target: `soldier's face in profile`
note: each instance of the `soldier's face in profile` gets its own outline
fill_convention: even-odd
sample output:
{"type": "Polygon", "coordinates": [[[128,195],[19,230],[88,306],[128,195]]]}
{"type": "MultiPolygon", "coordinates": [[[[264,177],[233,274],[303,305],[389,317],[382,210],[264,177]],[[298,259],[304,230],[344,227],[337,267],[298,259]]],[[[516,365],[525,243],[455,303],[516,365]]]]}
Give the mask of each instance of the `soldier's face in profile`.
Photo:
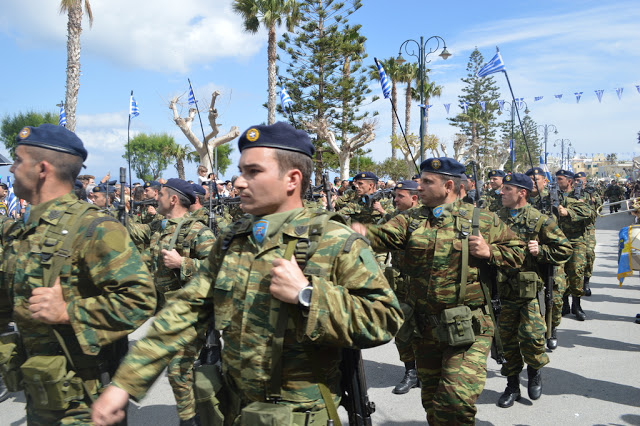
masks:
{"type": "Polygon", "coordinates": [[[537,195],[538,194],[538,190],[541,191],[546,187],[547,181],[546,183],[546,179],[543,175],[537,174],[535,174],[531,176],[531,177],[533,184],[532,195],[537,195]]]}
{"type": "Polygon", "coordinates": [[[355,181],[356,191],[357,195],[361,196],[362,195],[371,194],[375,192],[376,188],[376,182],[375,182],[371,180],[357,180],[355,181]]]}
{"type": "Polygon", "coordinates": [[[100,192],[96,193],[94,193],[94,204],[99,207],[103,208],[106,207],[107,203],[106,202],[107,198],[106,197],[106,193],[100,192]]]}
{"type": "Polygon", "coordinates": [[[495,176],[490,178],[490,184],[491,188],[495,190],[499,189],[502,186],[503,182],[503,178],[501,177],[495,176]]]}
{"type": "Polygon", "coordinates": [[[502,202],[503,206],[510,208],[514,208],[517,206],[519,199],[519,188],[515,186],[511,185],[504,185],[501,191],[502,202]]]}
{"type": "Polygon", "coordinates": [[[405,211],[413,206],[413,199],[409,190],[396,189],[395,192],[394,199],[397,209],[401,211],[405,211]]]}
{"type": "Polygon", "coordinates": [[[436,207],[446,202],[448,192],[445,187],[446,180],[443,180],[439,174],[424,172],[422,172],[418,188],[418,193],[423,204],[428,207],[436,207]]]}
{"type": "Polygon", "coordinates": [[[39,181],[38,172],[39,167],[37,166],[41,163],[35,161],[25,147],[26,146],[17,146],[14,157],[14,162],[9,170],[14,176],[14,181],[13,186],[15,195],[19,198],[24,199],[31,202],[32,197],[36,192],[39,181]]]}
{"type": "Polygon", "coordinates": [[[559,190],[566,191],[571,188],[570,187],[571,180],[564,176],[557,176],[556,178],[559,190]]]}
{"type": "Polygon", "coordinates": [[[293,191],[291,176],[293,170],[281,174],[279,165],[276,158],[274,149],[261,147],[256,147],[243,150],[239,163],[240,176],[236,180],[234,186],[238,189],[241,202],[241,207],[244,212],[258,216],[276,213],[284,210],[280,210],[287,200],[287,191],[293,191]]]}
{"type": "Polygon", "coordinates": [[[159,214],[165,215],[170,211],[171,207],[171,198],[170,200],[171,195],[168,189],[163,186],[158,192],[157,203],[158,201],[158,208],[157,210],[159,214]]]}
{"type": "Polygon", "coordinates": [[[158,192],[154,189],[152,187],[148,187],[144,189],[144,198],[147,199],[157,199],[158,192]]]}

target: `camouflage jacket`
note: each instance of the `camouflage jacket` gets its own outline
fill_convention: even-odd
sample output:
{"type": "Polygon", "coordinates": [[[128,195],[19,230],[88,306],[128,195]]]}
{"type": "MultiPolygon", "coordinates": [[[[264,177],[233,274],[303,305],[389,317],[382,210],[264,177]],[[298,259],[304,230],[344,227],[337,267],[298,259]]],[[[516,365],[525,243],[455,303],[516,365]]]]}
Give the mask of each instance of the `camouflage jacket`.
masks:
{"type": "MultiPolygon", "coordinates": [[[[590,206],[592,211],[592,217],[588,224],[587,229],[595,229],[595,223],[599,212],[601,208],[603,203],[601,198],[592,186],[584,189],[580,195],[579,199],[582,200],[590,206]]],[[[568,196],[572,198],[576,198],[575,189],[570,192],[568,196]]]]}
{"type": "Polygon", "coordinates": [[[625,192],[623,188],[621,186],[617,185],[609,185],[605,191],[604,194],[604,198],[608,198],[609,202],[615,202],[624,200],[625,192]]]}
{"type": "Polygon", "coordinates": [[[343,195],[337,197],[334,201],[335,210],[338,211],[353,201],[354,201],[357,196],[357,195],[356,191],[352,189],[349,189],[345,191],[343,195]]]}
{"type": "MultiPolygon", "coordinates": [[[[411,279],[409,285],[417,313],[423,315],[438,314],[445,309],[456,306],[460,285],[460,274],[462,266],[462,241],[460,227],[463,225],[471,227],[473,207],[459,200],[452,203],[437,207],[443,211],[437,218],[433,213],[435,209],[424,206],[415,207],[402,213],[383,225],[368,226],[367,237],[371,242],[373,248],[378,251],[393,250],[405,250],[405,270],[411,279]]],[[[481,209],[479,219],[479,232],[490,246],[491,254],[489,260],[481,260],[469,255],[468,278],[464,304],[473,307],[485,306],[485,299],[479,279],[479,267],[487,265],[494,265],[500,267],[518,268],[524,260],[524,243],[494,214],[481,209]]]]}
{"type": "MultiPolygon", "coordinates": [[[[94,359],[102,347],[128,335],[152,316],[156,305],[155,290],[149,273],[142,261],[140,255],[123,226],[94,208],[90,208],[81,216],[71,218],[67,223],[71,225],[76,221],[81,221],[71,252],[71,260],[64,263],[60,274],[63,296],[66,302],[71,325],[57,325],[78,365],[78,359],[84,355],[94,359]]],[[[65,230],[60,230],[62,236],[53,233],[67,211],[77,203],[84,203],[70,193],[47,202],[31,207],[27,222],[20,220],[3,229],[2,242],[5,251],[0,269],[0,287],[3,293],[0,298],[10,300],[10,306],[1,305],[0,310],[0,327],[4,330],[9,320],[15,320],[28,356],[58,354],[60,350],[58,342],[51,332],[52,326],[32,319],[28,301],[34,288],[50,285],[43,282],[45,268],[50,268],[58,250],[64,241],[65,230]]]]}
{"type": "MultiPolygon", "coordinates": [[[[385,216],[362,201],[362,197],[357,197],[352,201],[340,209],[339,213],[349,217],[352,221],[366,224],[377,223],[384,221],[385,216]]],[[[382,208],[388,212],[392,212],[394,209],[392,199],[384,198],[379,200],[382,208]]]]}
{"type": "Polygon", "coordinates": [[[594,210],[583,200],[577,200],[574,198],[565,195],[561,201],[561,205],[567,209],[568,216],[560,216],[557,218],[559,226],[570,242],[580,242],[584,241],[584,235],[587,228],[592,222],[594,213],[594,210]]]}
{"type": "Polygon", "coordinates": [[[207,258],[215,240],[213,233],[200,219],[187,216],[183,218],[168,219],[159,223],[155,222],[149,225],[132,223],[128,227],[133,241],[137,244],[143,244],[148,247],[149,269],[154,279],[155,285],[159,293],[163,294],[169,291],[175,291],[188,282],[199,268],[202,260],[207,258]],[[161,250],[170,248],[170,243],[176,232],[180,232],[173,247],[182,258],[180,269],[169,269],[164,264],[161,250]],[[182,228],[178,231],[178,227],[183,220],[182,228]]]}
{"type": "Polygon", "coordinates": [[[135,398],[141,398],[181,346],[194,339],[206,326],[211,313],[215,312],[216,329],[223,330],[224,346],[222,353],[223,372],[245,401],[265,401],[265,384],[270,383],[271,347],[277,315],[282,306],[289,309],[289,320],[283,346],[282,396],[285,403],[293,404],[296,410],[324,407],[311,363],[319,357],[323,361],[316,366],[334,396],[339,394],[341,347],[363,348],[376,346],[389,341],[401,326],[402,316],[397,299],[389,287],[367,243],[350,229],[340,223],[328,220],[304,270],[313,286],[311,305],[307,311],[295,305],[284,305],[272,297],[270,291],[272,261],[283,256],[288,242],[309,237],[311,219],[325,213],[300,208],[272,237],[259,244],[253,240],[251,217],[234,226],[235,232],[217,239],[208,258],[190,283],[177,293],[172,303],[157,316],[148,335],[129,351],[113,382],[135,398]]]}
{"type": "Polygon", "coordinates": [[[500,190],[494,190],[490,188],[489,190],[485,191],[482,197],[483,201],[483,208],[488,210],[492,212],[497,212],[502,206],[502,199],[500,190]]]}
{"type": "MultiPolygon", "coordinates": [[[[537,273],[540,278],[540,284],[542,284],[542,271],[538,264],[562,265],[572,256],[572,247],[568,240],[559,227],[554,217],[545,215],[528,204],[520,209],[511,209],[504,207],[498,211],[498,217],[527,245],[529,241],[536,240],[539,244],[539,253],[535,257],[525,248],[526,257],[521,267],[517,268],[502,268],[501,270],[508,279],[514,279],[518,272],[532,271],[537,273]]],[[[500,286],[500,296],[510,298],[510,296],[516,297],[509,286],[500,286]]]]}

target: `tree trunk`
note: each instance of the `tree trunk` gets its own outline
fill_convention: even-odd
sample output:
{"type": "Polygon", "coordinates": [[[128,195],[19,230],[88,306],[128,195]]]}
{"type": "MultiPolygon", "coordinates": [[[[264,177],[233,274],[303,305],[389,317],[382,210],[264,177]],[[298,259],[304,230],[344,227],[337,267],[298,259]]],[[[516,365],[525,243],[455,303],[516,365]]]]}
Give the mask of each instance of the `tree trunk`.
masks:
{"type": "Polygon", "coordinates": [[[268,124],[270,125],[275,123],[276,97],[276,60],[277,56],[276,51],[276,30],[274,25],[269,29],[268,38],[268,100],[267,104],[268,112],[268,124]]]}
{"type": "Polygon", "coordinates": [[[176,158],[176,167],[178,174],[179,179],[185,180],[185,174],[184,161],[180,158],[176,158]]]}
{"type": "Polygon", "coordinates": [[[67,52],[67,72],[65,102],[65,110],[67,122],[66,128],[75,132],[76,122],[76,114],[77,98],[79,89],[80,63],[80,54],[81,50],[80,37],[82,30],[82,20],[83,12],[81,0],[77,0],[74,5],[69,8],[68,13],[68,29],[67,52]]]}
{"type": "Polygon", "coordinates": [[[410,135],[411,111],[412,98],[411,93],[411,81],[408,80],[405,95],[405,134],[410,135]]]}

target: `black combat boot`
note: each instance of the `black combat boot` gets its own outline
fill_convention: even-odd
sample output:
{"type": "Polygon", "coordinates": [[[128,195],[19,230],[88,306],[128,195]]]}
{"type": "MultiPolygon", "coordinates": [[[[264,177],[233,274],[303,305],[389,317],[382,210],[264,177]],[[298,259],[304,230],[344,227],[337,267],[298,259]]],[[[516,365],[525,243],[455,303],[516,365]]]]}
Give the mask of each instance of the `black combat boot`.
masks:
{"type": "Polygon", "coordinates": [[[1,376],[0,377],[0,402],[6,401],[5,400],[9,398],[9,393],[7,388],[1,376]]]}
{"type": "Polygon", "coordinates": [[[506,408],[513,406],[516,401],[520,400],[521,396],[519,382],[519,375],[513,375],[507,377],[507,386],[504,392],[500,397],[497,404],[499,407],[506,408]]]}
{"type": "Polygon", "coordinates": [[[540,398],[542,391],[542,384],[541,369],[535,370],[531,366],[527,366],[528,382],[528,395],[531,400],[536,400],[540,398]]]}
{"type": "Polygon", "coordinates": [[[563,296],[563,304],[561,314],[563,316],[565,316],[572,312],[571,311],[568,298],[568,294],[567,294],[563,296]]]}
{"type": "Polygon", "coordinates": [[[580,304],[580,297],[572,296],[573,303],[572,304],[571,312],[575,315],[577,320],[579,321],[583,321],[586,319],[586,315],[583,311],[580,304]]]}
{"type": "Polygon", "coordinates": [[[408,393],[410,389],[414,388],[419,386],[419,382],[416,369],[415,362],[405,363],[405,367],[406,369],[404,377],[398,385],[396,385],[392,391],[395,394],[404,394],[408,393]]]}
{"type": "Polygon", "coordinates": [[[588,297],[592,295],[592,292],[590,288],[590,278],[586,277],[585,276],[583,286],[584,296],[586,296],[588,297]]]}
{"type": "Polygon", "coordinates": [[[553,327],[551,332],[551,336],[547,341],[547,347],[551,350],[552,350],[556,349],[558,344],[557,333],[557,328],[553,327]]]}
{"type": "Polygon", "coordinates": [[[180,420],[179,426],[201,426],[199,414],[196,414],[195,416],[187,420],[180,420]]]}

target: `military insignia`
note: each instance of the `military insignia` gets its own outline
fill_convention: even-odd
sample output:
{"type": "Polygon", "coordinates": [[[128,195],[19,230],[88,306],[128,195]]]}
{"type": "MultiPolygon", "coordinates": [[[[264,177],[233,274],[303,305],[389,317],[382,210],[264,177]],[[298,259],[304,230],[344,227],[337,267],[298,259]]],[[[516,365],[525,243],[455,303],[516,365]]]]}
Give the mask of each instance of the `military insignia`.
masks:
{"type": "Polygon", "coordinates": [[[248,130],[246,136],[247,140],[253,142],[257,140],[260,136],[260,135],[259,131],[255,128],[252,128],[248,130]]]}
{"type": "Polygon", "coordinates": [[[517,216],[518,212],[518,210],[516,209],[510,209],[510,210],[509,214],[510,212],[511,217],[515,218],[517,216]]]}
{"type": "Polygon", "coordinates": [[[366,177],[365,173],[363,173],[359,176],[363,178],[366,177]]]}
{"type": "Polygon", "coordinates": [[[465,217],[466,217],[467,213],[467,210],[465,209],[460,209],[459,212],[460,216],[465,217]]]}
{"type": "Polygon", "coordinates": [[[440,160],[436,159],[434,159],[431,164],[431,166],[434,170],[438,170],[441,166],[441,164],[440,160]]]}
{"type": "Polygon", "coordinates": [[[433,213],[434,217],[438,218],[442,215],[443,211],[443,207],[441,206],[434,208],[433,213]]]}
{"type": "Polygon", "coordinates": [[[166,226],[168,220],[166,219],[162,219],[161,222],[161,227],[163,230],[167,227],[166,226]]]}
{"type": "Polygon", "coordinates": [[[31,131],[32,130],[28,127],[24,127],[19,133],[19,138],[21,139],[25,139],[30,136],[31,131]]]}
{"type": "Polygon", "coordinates": [[[252,231],[253,235],[255,239],[258,243],[262,243],[265,239],[268,227],[268,221],[266,220],[258,220],[254,225],[252,231]]]}
{"type": "Polygon", "coordinates": [[[24,224],[27,224],[29,217],[30,213],[30,209],[31,205],[29,203],[25,209],[25,211],[23,215],[24,224]]]}
{"type": "Polygon", "coordinates": [[[505,181],[509,182],[510,181],[512,180],[512,176],[510,175],[509,175],[505,177],[505,181]]]}
{"type": "Polygon", "coordinates": [[[489,171],[489,175],[490,177],[495,175],[497,173],[495,171],[491,171],[490,173],[489,171]]]}
{"type": "Polygon", "coordinates": [[[404,186],[402,185],[404,184],[400,183],[396,185],[397,188],[401,188],[404,186]]]}

